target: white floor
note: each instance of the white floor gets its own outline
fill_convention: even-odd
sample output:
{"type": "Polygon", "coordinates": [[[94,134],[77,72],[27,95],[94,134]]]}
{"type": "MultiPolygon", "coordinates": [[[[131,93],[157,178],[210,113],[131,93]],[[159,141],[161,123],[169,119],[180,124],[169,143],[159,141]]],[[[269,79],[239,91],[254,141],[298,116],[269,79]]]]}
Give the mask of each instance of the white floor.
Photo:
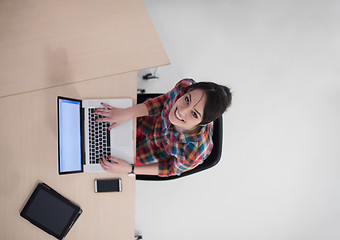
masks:
{"type": "MultiPolygon", "coordinates": [[[[234,96],[232,108],[224,115],[224,148],[221,162],[211,170],[175,181],[165,182],[137,182],[136,195],[136,228],[142,232],[144,240],[224,239],[253,240],[331,240],[340,239],[340,106],[340,1],[297,1],[289,0],[285,1],[179,0],[144,0],[145,4],[172,64],[158,69],[159,80],[139,81],[138,86],[149,92],[167,92],[182,78],[191,77],[199,81],[212,81],[230,86],[234,96]]],[[[142,71],[140,77],[147,72],[142,71]]]]}

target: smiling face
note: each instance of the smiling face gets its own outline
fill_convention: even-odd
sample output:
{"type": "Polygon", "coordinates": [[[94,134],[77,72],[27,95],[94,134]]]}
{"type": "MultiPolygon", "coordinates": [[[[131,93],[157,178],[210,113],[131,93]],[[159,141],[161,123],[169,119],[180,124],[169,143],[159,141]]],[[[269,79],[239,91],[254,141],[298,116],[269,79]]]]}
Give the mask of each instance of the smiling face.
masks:
{"type": "Polygon", "coordinates": [[[177,100],[173,106],[169,114],[169,121],[174,125],[176,130],[180,132],[188,132],[195,131],[202,120],[204,109],[206,102],[206,97],[203,91],[199,89],[197,89],[186,93],[177,100]]]}

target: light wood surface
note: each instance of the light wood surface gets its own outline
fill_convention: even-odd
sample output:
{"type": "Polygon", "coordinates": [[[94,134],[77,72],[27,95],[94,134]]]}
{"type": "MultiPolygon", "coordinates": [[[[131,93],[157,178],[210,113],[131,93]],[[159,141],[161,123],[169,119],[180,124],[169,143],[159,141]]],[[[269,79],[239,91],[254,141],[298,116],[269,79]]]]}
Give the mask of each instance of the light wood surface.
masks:
{"type": "Polygon", "coordinates": [[[110,98],[131,97],[136,104],[137,72],[132,72],[99,79],[86,81],[7,97],[0,98],[0,107],[1,111],[0,126],[1,131],[0,148],[0,239],[52,239],[49,235],[35,227],[19,215],[30,194],[39,182],[44,182],[66,197],[78,204],[84,211],[65,239],[117,239],[121,240],[132,239],[134,234],[135,190],[135,178],[131,177],[106,173],[89,174],[77,174],[62,176],[58,176],[57,143],[57,110],[56,97],[60,95],[68,97],[84,99],[91,98],[110,98]],[[119,193],[94,193],[94,179],[117,178],[122,178],[123,191],[119,193]]]}
{"type": "Polygon", "coordinates": [[[6,96],[59,85],[144,69],[162,65],[169,64],[169,60],[155,30],[142,0],[60,0],[56,1],[36,0],[0,0],[0,7],[0,96],[6,96]]]}

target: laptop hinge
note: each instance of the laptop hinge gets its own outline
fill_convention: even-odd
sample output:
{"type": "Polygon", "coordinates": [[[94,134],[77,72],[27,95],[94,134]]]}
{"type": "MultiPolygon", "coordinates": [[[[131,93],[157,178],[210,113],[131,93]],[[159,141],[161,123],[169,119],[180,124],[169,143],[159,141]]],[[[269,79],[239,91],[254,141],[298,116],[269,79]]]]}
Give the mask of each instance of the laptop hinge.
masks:
{"type": "Polygon", "coordinates": [[[86,164],[85,157],[86,156],[85,153],[85,134],[84,136],[85,131],[84,128],[85,124],[84,120],[85,122],[84,113],[84,109],[85,108],[81,107],[81,143],[82,147],[81,145],[82,153],[82,162],[84,166],[86,164]]]}

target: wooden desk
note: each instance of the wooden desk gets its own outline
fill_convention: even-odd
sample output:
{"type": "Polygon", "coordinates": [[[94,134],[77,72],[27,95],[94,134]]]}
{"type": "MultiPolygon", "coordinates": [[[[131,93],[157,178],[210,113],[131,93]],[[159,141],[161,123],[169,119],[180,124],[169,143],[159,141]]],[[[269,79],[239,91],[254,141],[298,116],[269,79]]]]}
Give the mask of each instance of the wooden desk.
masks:
{"type": "Polygon", "coordinates": [[[89,98],[108,98],[131,97],[136,104],[137,73],[133,72],[95,80],[85,81],[48,89],[35,91],[19,95],[0,98],[0,107],[1,111],[0,126],[1,131],[0,146],[0,239],[50,239],[46,233],[40,230],[21,217],[19,213],[38,182],[44,182],[63,195],[81,206],[83,213],[68,234],[66,239],[117,239],[121,240],[132,239],[134,235],[135,189],[135,177],[122,176],[105,173],[95,174],[76,174],[64,176],[58,176],[57,143],[57,118],[56,114],[57,108],[56,99],[58,95],[84,99],[89,98]],[[123,191],[119,193],[94,193],[94,179],[118,177],[122,178],[122,185],[123,191]]]}
{"type": "Polygon", "coordinates": [[[142,0],[60,0],[56,1],[36,0],[0,0],[0,7],[0,97],[61,85],[67,83],[93,79],[116,74],[140,70],[162,65],[169,64],[169,61],[142,0]]]}

